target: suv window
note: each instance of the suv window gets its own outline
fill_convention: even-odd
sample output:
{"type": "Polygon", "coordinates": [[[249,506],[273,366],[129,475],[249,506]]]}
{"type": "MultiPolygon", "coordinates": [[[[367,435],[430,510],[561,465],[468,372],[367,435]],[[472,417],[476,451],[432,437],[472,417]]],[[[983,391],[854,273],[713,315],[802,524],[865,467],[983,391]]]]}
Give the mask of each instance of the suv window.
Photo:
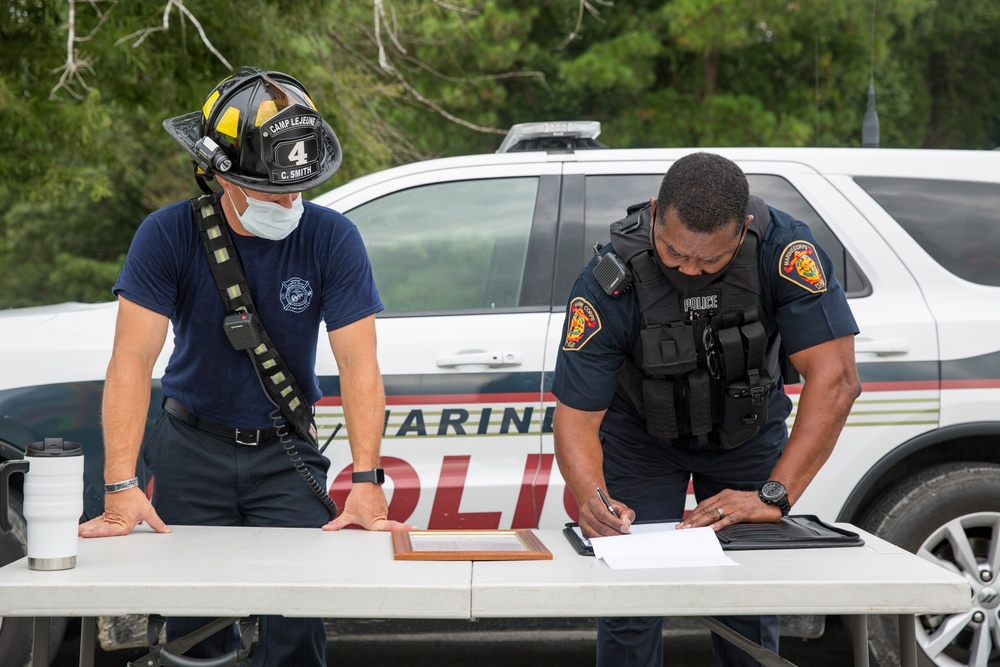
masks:
{"type": "Polygon", "coordinates": [[[402,190],[368,202],[345,213],[361,230],[371,261],[375,280],[388,314],[427,311],[446,311],[518,307],[539,181],[538,177],[524,177],[445,182],[402,190]]]}
{"type": "Polygon", "coordinates": [[[865,296],[871,293],[870,285],[857,264],[825,222],[792,184],[782,177],[771,175],[755,175],[751,174],[747,176],[752,194],[760,197],[771,206],[787,213],[808,226],[819,244],[829,255],[833,263],[833,271],[849,298],[865,296]]]}
{"type": "Polygon", "coordinates": [[[883,207],[931,257],[953,274],[968,281],[989,286],[1000,286],[1000,262],[995,249],[1000,246],[1000,227],[997,223],[997,212],[1000,208],[1000,188],[997,184],[925,179],[879,177],[854,177],[855,182],[883,207]]]}
{"type": "MultiPolygon", "coordinates": [[[[751,193],[762,198],[770,205],[791,215],[809,226],[819,243],[832,259],[834,271],[849,297],[870,294],[870,287],[854,260],[829,228],[812,207],[786,179],[772,175],[747,174],[751,193]]],[[[609,238],[608,228],[611,222],[623,218],[628,205],[644,201],[658,194],[662,175],[639,174],[635,175],[617,175],[589,176],[586,181],[585,210],[585,230],[586,238],[585,261],[590,259],[594,242],[607,243],[609,238]]]]}
{"type": "Polygon", "coordinates": [[[613,175],[587,176],[585,183],[585,261],[589,261],[593,254],[594,242],[609,243],[609,224],[625,217],[628,206],[647,201],[658,194],[663,174],[636,174],[632,175],[613,175]]]}

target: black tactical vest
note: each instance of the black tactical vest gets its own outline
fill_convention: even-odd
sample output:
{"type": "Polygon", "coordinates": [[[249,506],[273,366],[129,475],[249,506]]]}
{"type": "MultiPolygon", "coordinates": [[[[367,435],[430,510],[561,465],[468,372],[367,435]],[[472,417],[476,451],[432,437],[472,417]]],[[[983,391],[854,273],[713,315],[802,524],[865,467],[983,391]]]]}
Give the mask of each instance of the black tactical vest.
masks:
{"type": "Polygon", "coordinates": [[[758,248],[770,221],[769,211],[761,198],[751,197],[747,213],[755,216],[733,262],[707,287],[685,295],[677,291],[654,260],[650,232],[650,204],[630,206],[627,217],[611,225],[611,237],[615,253],[630,268],[641,317],[640,335],[619,376],[617,393],[634,407],[646,421],[649,434],[666,441],[683,438],[694,446],[733,448],[751,439],[766,422],[768,401],[780,372],[780,338],[766,319],[760,297],[761,290],[758,269],[758,248]]]}

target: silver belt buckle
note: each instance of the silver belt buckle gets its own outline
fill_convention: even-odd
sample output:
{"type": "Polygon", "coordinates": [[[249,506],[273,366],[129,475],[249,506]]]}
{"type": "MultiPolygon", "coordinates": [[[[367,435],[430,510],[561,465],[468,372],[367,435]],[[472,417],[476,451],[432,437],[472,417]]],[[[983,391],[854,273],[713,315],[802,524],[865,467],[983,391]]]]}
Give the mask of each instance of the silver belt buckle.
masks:
{"type": "Polygon", "coordinates": [[[259,444],[259,436],[260,432],[257,430],[242,430],[237,428],[235,429],[234,438],[236,443],[248,446],[255,446],[259,444]],[[245,438],[252,438],[248,440],[241,439],[245,436],[242,434],[246,434],[245,438]]]}

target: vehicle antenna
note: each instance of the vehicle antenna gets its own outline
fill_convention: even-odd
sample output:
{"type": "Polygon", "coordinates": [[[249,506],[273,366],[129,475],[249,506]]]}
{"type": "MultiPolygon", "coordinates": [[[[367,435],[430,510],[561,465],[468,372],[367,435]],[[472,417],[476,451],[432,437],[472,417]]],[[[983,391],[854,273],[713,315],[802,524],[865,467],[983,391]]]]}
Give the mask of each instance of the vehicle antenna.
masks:
{"type": "Polygon", "coordinates": [[[869,148],[879,148],[879,123],[876,105],[874,82],[875,44],[875,28],[876,0],[872,0],[871,50],[870,73],[870,80],[867,109],[863,120],[862,137],[862,147],[869,148]]]}
{"type": "Polygon", "coordinates": [[[814,86],[815,129],[815,139],[816,145],[818,148],[820,144],[819,127],[820,120],[819,101],[819,78],[820,74],[819,53],[819,38],[817,33],[814,40],[814,57],[815,63],[814,86]]]}

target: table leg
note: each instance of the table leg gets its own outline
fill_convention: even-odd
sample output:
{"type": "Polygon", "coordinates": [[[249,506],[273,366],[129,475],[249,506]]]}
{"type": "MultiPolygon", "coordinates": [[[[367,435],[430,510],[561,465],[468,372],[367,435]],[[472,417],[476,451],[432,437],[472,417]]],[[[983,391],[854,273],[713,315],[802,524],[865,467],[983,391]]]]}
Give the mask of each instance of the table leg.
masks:
{"type": "Polygon", "coordinates": [[[33,623],[32,667],[48,667],[49,661],[50,619],[47,617],[34,617],[33,623]]]}
{"type": "Polygon", "coordinates": [[[756,643],[712,617],[696,617],[700,622],[719,635],[743,650],[765,667],[797,667],[792,663],[774,652],[756,643]]]}
{"type": "Polygon", "coordinates": [[[79,667],[94,667],[96,646],[96,618],[92,617],[81,618],[81,633],[80,648],[79,667]]]}
{"type": "Polygon", "coordinates": [[[916,620],[914,616],[902,614],[898,616],[901,667],[917,667],[917,662],[916,629],[915,626],[916,620]]]}
{"type": "Polygon", "coordinates": [[[853,643],[854,663],[855,667],[869,667],[867,616],[863,614],[859,614],[850,616],[851,622],[851,630],[853,637],[853,643]]]}

